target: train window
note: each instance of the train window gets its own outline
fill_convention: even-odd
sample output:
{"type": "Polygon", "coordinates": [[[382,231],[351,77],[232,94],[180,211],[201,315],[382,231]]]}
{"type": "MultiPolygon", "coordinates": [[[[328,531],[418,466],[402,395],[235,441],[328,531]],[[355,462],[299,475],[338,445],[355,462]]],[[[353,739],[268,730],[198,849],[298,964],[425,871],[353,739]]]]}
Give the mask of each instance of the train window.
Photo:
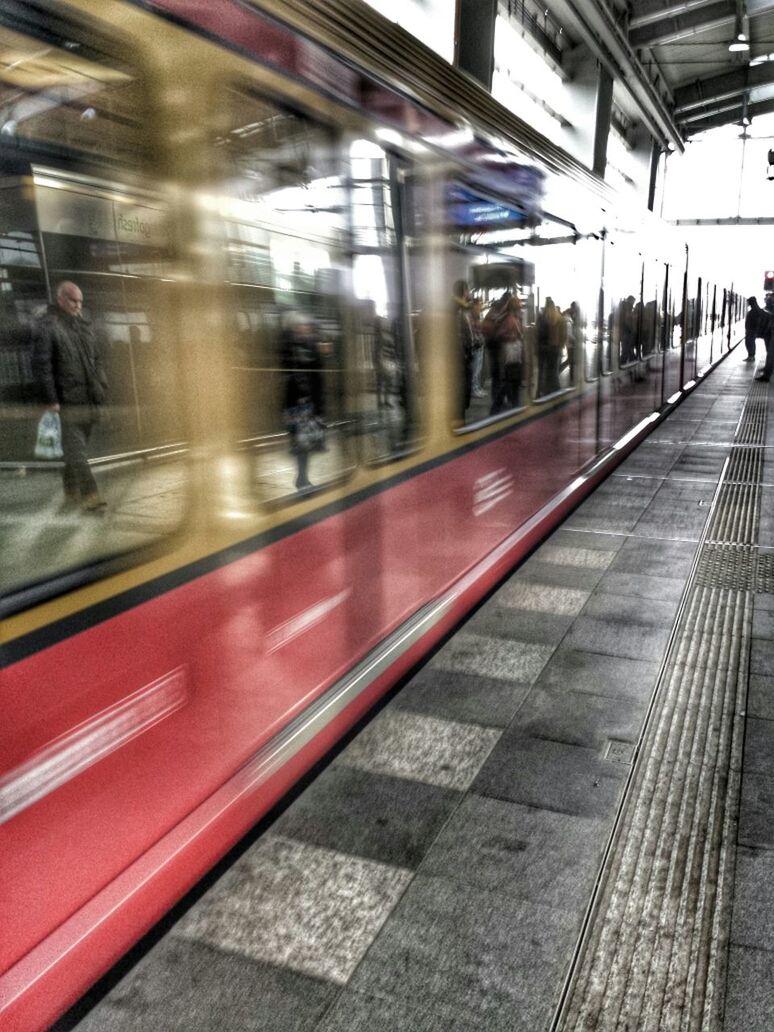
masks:
{"type": "Polygon", "coordinates": [[[535,321],[534,292],[534,266],[520,254],[511,253],[512,245],[521,243],[524,228],[532,221],[521,207],[483,194],[465,183],[449,183],[446,192],[446,219],[452,242],[448,269],[451,342],[451,351],[456,369],[457,413],[462,424],[476,423],[487,417],[514,411],[528,402],[529,365],[528,334],[535,321]]]}
{"type": "Polygon", "coordinates": [[[39,39],[32,34],[35,13],[32,9],[24,32],[0,26],[0,164],[4,170],[0,193],[0,393],[3,560],[0,590],[6,595],[66,575],[77,579],[101,561],[150,544],[177,528],[183,515],[186,477],[175,365],[175,300],[168,214],[165,201],[147,177],[147,113],[142,80],[134,69],[115,61],[81,36],[56,38],[49,24],[39,39]]]}
{"type": "Polygon", "coordinates": [[[369,461],[383,461],[404,454],[414,441],[413,352],[404,229],[409,170],[372,140],[355,137],[243,90],[228,90],[216,141],[221,167],[217,201],[226,243],[228,306],[237,319],[234,369],[238,386],[238,440],[253,456],[254,479],[263,498],[271,501],[303,494],[341,478],[354,467],[356,440],[369,461]]]}
{"type": "Polygon", "coordinates": [[[236,318],[234,366],[238,388],[238,441],[250,454],[254,482],[264,500],[274,501],[339,479],[354,466],[345,397],[347,326],[346,297],[349,256],[346,162],[342,141],[333,129],[248,92],[226,90],[216,145],[220,158],[217,204],[226,248],[227,308],[236,318]]]}

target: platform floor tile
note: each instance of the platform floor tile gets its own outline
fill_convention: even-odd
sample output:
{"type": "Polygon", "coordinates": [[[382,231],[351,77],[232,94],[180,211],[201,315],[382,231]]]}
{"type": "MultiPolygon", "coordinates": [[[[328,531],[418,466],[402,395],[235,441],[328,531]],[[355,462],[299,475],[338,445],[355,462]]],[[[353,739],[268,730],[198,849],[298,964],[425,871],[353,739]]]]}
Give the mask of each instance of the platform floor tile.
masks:
{"type": "Polygon", "coordinates": [[[399,778],[334,764],[316,778],[273,825],[273,832],[299,841],[409,869],[416,868],[443,826],[459,803],[461,796],[457,791],[405,778],[399,778]]]}
{"type": "MultiPolygon", "coordinates": [[[[544,546],[524,564],[516,575],[516,581],[522,585],[529,583],[592,592],[604,573],[605,567],[601,565],[560,563],[544,559],[544,546]]],[[[598,555],[607,557],[609,563],[615,553],[604,550],[596,550],[598,555]]],[[[589,532],[588,537],[598,536],[589,532]]]]}
{"type": "Polygon", "coordinates": [[[569,688],[573,691],[587,694],[639,700],[649,699],[655,685],[659,669],[659,663],[574,649],[564,644],[554,654],[536,683],[543,687],[569,688]]]}
{"type": "MultiPolygon", "coordinates": [[[[400,996],[424,1009],[430,1001],[452,1008],[459,1016],[460,1028],[533,1032],[545,1025],[579,925],[579,918],[565,910],[511,898],[501,893],[468,886],[463,894],[458,881],[418,875],[352,979],[351,990],[390,999],[400,996]]],[[[320,1027],[326,1031],[342,1027],[334,1015],[320,1027]]],[[[408,1015],[404,1029],[416,1027],[408,1015]]]]}
{"type": "Polygon", "coordinates": [[[769,951],[731,945],[729,952],[727,994],[723,1032],[771,1032],[774,1012],[774,955],[769,951]]]}
{"type": "Polygon", "coordinates": [[[756,718],[748,715],[745,730],[744,755],[743,763],[745,772],[767,775],[774,777],[774,720],[756,718]]]}
{"type": "Polygon", "coordinates": [[[749,716],[770,720],[774,720],[774,676],[752,674],[749,679],[747,707],[749,716]]]}
{"type": "MultiPolygon", "coordinates": [[[[617,742],[636,743],[649,696],[646,688],[641,698],[623,698],[578,692],[565,685],[550,688],[535,686],[504,735],[502,744],[523,737],[554,741],[596,750],[603,754],[611,738],[617,742]]],[[[518,748],[518,743],[513,741],[514,748],[518,748]]]]}
{"type": "Polygon", "coordinates": [[[738,843],[743,846],[774,849],[774,821],[772,817],[774,810],[774,777],[745,772],[742,779],[742,784],[738,836],[738,843]]]}
{"type": "Polygon", "coordinates": [[[501,747],[496,747],[472,785],[473,791],[482,795],[558,812],[592,817],[603,816],[612,817],[620,797],[628,767],[603,758],[596,750],[558,742],[529,738],[520,738],[516,746],[509,740],[501,747]]]}
{"type": "Polygon", "coordinates": [[[591,599],[581,615],[575,622],[564,643],[567,648],[656,662],[661,660],[668,641],[677,605],[676,601],[646,600],[623,595],[599,594],[591,599]]]}
{"type": "MultiPolygon", "coordinates": [[[[540,548],[541,557],[547,549],[552,549],[556,547],[586,551],[599,551],[615,553],[619,550],[626,538],[618,534],[612,534],[567,528],[565,523],[551,535],[548,542],[540,548]]],[[[571,562],[566,565],[576,565],[571,562]]]]}
{"type": "Polygon", "coordinates": [[[346,983],[413,876],[408,870],[313,846],[270,833],[240,858],[211,894],[203,898],[182,918],[175,934],[256,960],[289,967],[295,971],[341,984],[346,983]]]}
{"type": "MultiPolygon", "coordinates": [[[[469,631],[479,635],[525,643],[555,646],[559,644],[566,634],[574,620],[574,615],[559,615],[546,611],[521,609],[515,606],[520,593],[513,591],[514,605],[501,603],[499,596],[495,596],[471,618],[466,626],[469,631]]],[[[550,591],[561,591],[553,587],[550,591]]],[[[523,588],[531,585],[522,584],[523,588]]]]}
{"type": "Polygon", "coordinates": [[[730,453],[730,447],[710,447],[692,444],[686,447],[669,472],[669,480],[680,479],[703,481],[708,481],[716,485],[727,457],[730,453]]]}
{"type": "Polygon", "coordinates": [[[422,864],[422,874],[458,881],[462,893],[470,885],[514,898],[530,900],[547,906],[582,911],[590,895],[608,831],[606,821],[533,808],[512,802],[468,794],[443,829],[422,864]]]}
{"type": "Polygon", "coordinates": [[[531,684],[488,677],[482,677],[463,672],[438,668],[431,662],[412,678],[393,701],[392,706],[396,708],[458,722],[479,724],[491,727],[506,727],[530,690],[531,684]]]}
{"type": "Polygon", "coordinates": [[[750,653],[750,672],[753,674],[761,674],[765,676],[771,675],[774,670],[774,640],[757,638],[753,638],[750,653]]]}
{"type": "Polygon", "coordinates": [[[437,669],[448,669],[519,682],[534,683],[553,652],[553,646],[547,645],[507,641],[492,636],[477,634],[465,630],[459,632],[437,653],[432,662],[437,669]]]}
{"type": "Polygon", "coordinates": [[[84,1032],[148,1032],[149,1027],[164,1032],[312,1032],[335,996],[338,987],[330,981],[312,978],[283,967],[277,967],[225,952],[207,944],[168,936],[151,951],[77,1027],[84,1032]]]}
{"type": "Polygon", "coordinates": [[[541,561],[546,564],[594,569],[607,569],[616,554],[616,550],[595,548],[580,546],[573,547],[569,545],[547,543],[541,547],[540,554],[541,561]]]}
{"type": "Polygon", "coordinates": [[[500,730],[445,720],[395,709],[386,709],[368,725],[339,756],[336,763],[367,771],[407,778],[461,791],[469,787],[500,736],[500,730]]]}
{"type": "Polygon", "coordinates": [[[513,578],[495,594],[494,599],[498,605],[520,610],[564,616],[575,616],[580,613],[590,596],[590,592],[572,588],[524,582],[518,576],[513,578]]]}
{"type": "MultiPolygon", "coordinates": [[[[772,889],[774,882],[774,853],[770,850],[754,850],[740,848],[737,853],[731,940],[734,945],[747,946],[769,951],[774,951],[774,900],[772,889]]],[[[771,952],[771,962],[774,967],[774,953],[771,952]]],[[[771,1017],[774,1024],[774,1010],[771,1017]]]]}
{"type": "Polygon", "coordinates": [[[645,475],[665,477],[683,452],[684,444],[656,441],[651,438],[643,442],[616,470],[616,475],[623,476],[645,475]]]}

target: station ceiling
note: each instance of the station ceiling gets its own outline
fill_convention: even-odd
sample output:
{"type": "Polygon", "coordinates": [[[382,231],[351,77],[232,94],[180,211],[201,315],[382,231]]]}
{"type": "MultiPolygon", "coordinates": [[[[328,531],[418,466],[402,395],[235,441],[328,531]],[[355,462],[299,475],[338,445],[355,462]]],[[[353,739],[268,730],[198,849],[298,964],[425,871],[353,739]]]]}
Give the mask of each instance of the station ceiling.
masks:
{"type": "Polygon", "coordinates": [[[758,115],[774,112],[774,0],[637,0],[630,0],[627,30],[629,41],[641,61],[663,78],[672,96],[673,117],[684,138],[708,128],[730,123],[741,123],[758,115]],[[748,44],[749,49],[728,50],[731,43],[748,44]]]}
{"type": "Polygon", "coordinates": [[[774,112],[774,0],[498,0],[512,11],[549,5],[545,10],[560,28],[561,64],[571,58],[573,49],[590,51],[609,71],[615,83],[615,98],[621,110],[635,121],[642,120],[662,146],[681,149],[686,139],[704,130],[774,112]]]}

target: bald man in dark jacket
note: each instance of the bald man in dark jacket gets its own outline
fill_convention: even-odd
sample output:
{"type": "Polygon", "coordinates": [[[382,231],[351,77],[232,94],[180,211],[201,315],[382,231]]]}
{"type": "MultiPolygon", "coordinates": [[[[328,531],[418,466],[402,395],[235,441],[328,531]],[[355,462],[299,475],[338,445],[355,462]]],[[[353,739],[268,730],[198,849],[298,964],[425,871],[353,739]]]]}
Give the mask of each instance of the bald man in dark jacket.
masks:
{"type": "Polygon", "coordinates": [[[87,512],[99,511],[105,504],[98,492],[97,485],[88,463],[87,445],[107,394],[107,381],[92,326],[82,316],[82,294],[76,283],[65,281],[58,285],[55,304],[50,305],[35,327],[33,350],[33,369],[47,409],[60,413],[64,459],[63,481],[66,503],[74,505],[79,504],[87,512]]]}

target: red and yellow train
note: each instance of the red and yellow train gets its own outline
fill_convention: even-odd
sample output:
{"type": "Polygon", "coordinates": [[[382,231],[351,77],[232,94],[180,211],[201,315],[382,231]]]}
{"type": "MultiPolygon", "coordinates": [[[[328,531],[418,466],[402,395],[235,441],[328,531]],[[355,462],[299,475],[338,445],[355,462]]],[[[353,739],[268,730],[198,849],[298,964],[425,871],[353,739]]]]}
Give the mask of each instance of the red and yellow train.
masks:
{"type": "Polygon", "coordinates": [[[0,228],[0,402],[3,552],[0,773],[0,1025],[7,1030],[43,1029],[135,941],[638,442],[736,342],[742,311],[734,290],[714,282],[656,220],[622,209],[600,180],[496,104],[486,92],[365,8],[357,25],[346,21],[344,3],[73,0],[8,3],[0,11],[0,228]],[[91,437],[91,464],[108,507],[98,516],[65,507],[57,461],[32,458],[41,404],[30,359],[37,318],[63,280],[77,283],[104,357],[110,386],[106,414],[91,437]],[[477,337],[475,383],[460,341],[454,286],[464,282],[484,313],[506,293],[519,299],[522,334],[511,392],[493,400],[498,356],[477,337]],[[287,389],[299,325],[317,352],[315,416],[325,435],[306,451],[289,423],[287,389]]]}

